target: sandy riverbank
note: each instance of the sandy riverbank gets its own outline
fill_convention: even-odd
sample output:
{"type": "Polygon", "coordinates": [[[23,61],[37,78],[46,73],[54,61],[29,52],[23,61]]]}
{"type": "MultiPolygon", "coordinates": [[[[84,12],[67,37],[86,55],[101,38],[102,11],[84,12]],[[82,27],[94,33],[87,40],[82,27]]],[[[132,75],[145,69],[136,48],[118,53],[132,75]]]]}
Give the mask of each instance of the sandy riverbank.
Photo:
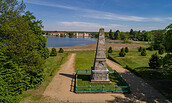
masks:
{"type": "MultiPolygon", "coordinates": [[[[92,43],[90,44],[77,46],[69,47],[54,47],[58,50],[60,49],[58,48],[62,48],[66,51],[81,51],[92,50],[96,50],[96,45],[98,44],[94,43],[92,43]]],[[[137,48],[141,46],[144,47],[146,46],[138,44],[124,43],[106,43],[106,49],[107,51],[110,46],[114,49],[112,50],[120,50],[121,48],[128,47],[129,49],[133,48],[137,48]]],[[[52,47],[48,47],[51,51],[51,48],[54,48],[52,47]]]]}

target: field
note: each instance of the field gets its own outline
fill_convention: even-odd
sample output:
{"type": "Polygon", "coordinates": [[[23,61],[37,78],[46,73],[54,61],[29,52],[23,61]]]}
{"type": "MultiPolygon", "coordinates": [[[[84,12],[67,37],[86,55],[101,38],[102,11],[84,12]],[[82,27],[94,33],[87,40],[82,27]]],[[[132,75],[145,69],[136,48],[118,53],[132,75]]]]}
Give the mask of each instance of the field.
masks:
{"type": "MultiPolygon", "coordinates": [[[[114,50],[112,54],[109,55],[116,61],[125,68],[126,68],[126,64],[128,66],[127,69],[128,69],[132,72],[138,76],[142,77],[144,79],[155,88],[161,92],[162,94],[168,98],[172,98],[172,80],[171,82],[172,76],[172,71],[170,70],[166,70],[162,68],[158,69],[154,69],[150,68],[148,64],[150,59],[151,55],[159,51],[151,51],[147,50],[147,56],[141,56],[140,51],[139,53],[137,49],[130,49],[126,56],[124,57],[119,57],[119,50],[114,50]]],[[[162,56],[162,57],[166,54],[164,54],[160,56],[162,56]]]]}

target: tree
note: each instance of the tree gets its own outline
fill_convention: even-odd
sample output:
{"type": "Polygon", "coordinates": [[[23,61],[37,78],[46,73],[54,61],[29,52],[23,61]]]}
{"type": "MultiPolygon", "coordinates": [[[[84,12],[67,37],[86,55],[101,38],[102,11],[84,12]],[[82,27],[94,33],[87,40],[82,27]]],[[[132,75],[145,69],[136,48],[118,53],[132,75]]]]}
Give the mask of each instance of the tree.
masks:
{"type": "Polygon", "coordinates": [[[120,40],[120,31],[118,29],[114,34],[114,39],[116,40],[120,40]]]}
{"type": "Polygon", "coordinates": [[[166,42],[165,38],[165,34],[166,30],[156,30],[152,31],[152,34],[155,34],[153,35],[153,39],[152,43],[154,47],[155,50],[159,50],[160,46],[160,45],[164,45],[165,40],[166,42]]]}
{"type": "Polygon", "coordinates": [[[165,53],[165,47],[162,45],[160,45],[160,49],[159,47],[158,53],[162,55],[163,54],[165,53]]]}
{"type": "Polygon", "coordinates": [[[70,38],[74,37],[73,33],[69,33],[69,38],[70,38]]]}
{"type": "Polygon", "coordinates": [[[125,52],[128,53],[129,51],[128,47],[125,47],[125,52]]]}
{"type": "Polygon", "coordinates": [[[154,49],[155,48],[151,45],[149,48],[150,51],[153,51],[154,49]]]}
{"type": "Polygon", "coordinates": [[[58,52],[61,53],[65,52],[64,51],[61,47],[58,52]]]}
{"type": "Polygon", "coordinates": [[[31,30],[32,30],[36,37],[38,41],[39,45],[38,46],[38,50],[43,58],[45,59],[49,57],[49,51],[47,47],[46,48],[47,43],[47,39],[42,35],[43,31],[42,30],[43,27],[42,22],[41,20],[36,20],[36,17],[33,15],[34,14],[29,11],[28,11],[24,13],[26,14],[22,16],[29,24],[30,31],[31,30]]]}
{"type": "Polygon", "coordinates": [[[135,37],[133,29],[131,29],[129,35],[130,33],[130,38],[133,39],[135,37]]]}
{"type": "Polygon", "coordinates": [[[128,35],[126,33],[122,32],[120,34],[121,40],[125,41],[123,42],[126,43],[128,39],[128,35]]]}
{"type": "Polygon", "coordinates": [[[168,25],[166,28],[167,32],[165,34],[165,45],[168,51],[169,50],[171,53],[172,51],[172,41],[171,43],[172,39],[172,24],[168,25]]]}
{"type": "MultiPolygon", "coordinates": [[[[0,3],[1,6],[0,11],[0,72],[0,78],[2,78],[4,83],[2,84],[7,85],[7,87],[9,88],[5,88],[0,84],[0,89],[4,90],[8,89],[8,93],[5,95],[9,95],[12,96],[7,99],[5,99],[9,102],[9,98],[13,98],[17,99],[18,95],[19,95],[25,90],[36,87],[41,84],[44,78],[44,65],[45,61],[43,58],[45,53],[39,50],[45,50],[45,52],[48,52],[48,50],[44,48],[40,48],[42,47],[46,47],[46,40],[40,38],[42,37],[37,34],[42,35],[37,31],[41,28],[35,28],[33,29],[31,24],[29,20],[26,20],[26,18],[21,16],[21,14],[23,11],[25,7],[23,3],[19,4],[18,4],[17,0],[1,0],[0,3]]],[[[13,100],[11,101],[15,102],[17,101],[13,100]]],[[[32,23],[35,25],[37,24],[32,23]]],[[[1,98],[0,101],[1,103],[1,98]]]]}
{"type": "Polygon", "coordinates": [[[162,63],[161,59],[156,52],[155,54],[153,54],[149,60],[149,65],[150,67],[155,69],[161,67],[162,63]]]}
{"type": "Polygon", "coordinates": [[[142,56],[146,56],[147,55],[146,50],[144,47],[143,50],[141,53],[142,56]]]}
{"type": "Polygon", "coordinates": [[[119,54],[120,57],[124,57],[126,54],[124,48],[122,48],[119,54]]]}
{"type": "Polygon", "coordinates": [[[57,52],[55,48],[52,48],[50,55],[51,56],[57,56],[57,52]]]}
{"type": "Polygon", "coordinates": [[[138,51],[141,52],[143,51],[143,48],[141,47],[139,47],[138,51]]]}
{"type": "Polygon", "coordinates": [[[112,32],[112,30],[110,28],[109,35],[110,39],[113,39],[112,32]]]}
{"type": "Polygon", "coordinates": [[[163,59],[163,67],[166,69],[172,70],[172,54],[168,54],[170,53],[166,54],[164,58],[163,59]]]}
{"type": "Polygon", "coordinates": [[[108,53],[112,53],[113,52],[112,47],[109,47],[108,53]]]}

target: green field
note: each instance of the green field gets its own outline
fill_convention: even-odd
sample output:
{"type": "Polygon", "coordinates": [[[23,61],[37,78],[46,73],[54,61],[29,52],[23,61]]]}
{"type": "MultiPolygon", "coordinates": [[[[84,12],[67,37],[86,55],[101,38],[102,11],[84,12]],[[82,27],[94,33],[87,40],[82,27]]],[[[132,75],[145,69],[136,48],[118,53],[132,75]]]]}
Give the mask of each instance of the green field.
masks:
{"type": "MultiPolygon", "coordinates": [[[[172,76],[172,70],[169,70],[165,69],[162,67],[158,69],[154,69],[150,68],[148,64],[150,59],[151,55],[159,51],[151,51],[147,50],[147,56],[141,56],[140,51],[139,53],[137,49],[132,49],[128,51],[130,52],[128,53],[127,53],[125,57],[119,57],[119,51],[115,51],[111,54],[109,55],[122,66],[123,66],[125,69],[127,64],[128,66],[127,70],[128,69],[132,72],[138,76],[142,77],[144,79],[155,88],[158,90],[165,96],[169,99],[171,99],[172,97],[172,80],[171,82],[172,76]]],[[[165,54],[161,55],[159,56],[165,56],[165,54]]]]}
{"type": "Polygon", "coordinates": [[[74,65],[75,71],[78,69],[86,69],[90,70],[91,68],[94,64],[95,51],[80,51],[75,53],[78,55],[76,55],[75,62],[75,67],[74,65]]]}
{"type": "MultiPolygon", "coordinates": [[[[149,60],[152,54],[154,54],[159,51],[151,51],[147,50],[146,53],[147,51],[147,56],[141,56],[141,53],[136,49],[132,49],[128,51],[130,52],[124,57],[119,57],[119,51],[115,51],[111,54],[110,55],[124,67],[126,67],[127,64],[129,67],[129,69],[133,70],[133,72],[137,75],[143,77],[141,78],[150,79],[170,79],[172,78],[171,71],[172,70],[166,70],[161,68],[159,69],[155,69],[149,68],[149,60]]],[[[166,54],[164,54],[160,56],[162,56],[162,57],[166,54]]]]}

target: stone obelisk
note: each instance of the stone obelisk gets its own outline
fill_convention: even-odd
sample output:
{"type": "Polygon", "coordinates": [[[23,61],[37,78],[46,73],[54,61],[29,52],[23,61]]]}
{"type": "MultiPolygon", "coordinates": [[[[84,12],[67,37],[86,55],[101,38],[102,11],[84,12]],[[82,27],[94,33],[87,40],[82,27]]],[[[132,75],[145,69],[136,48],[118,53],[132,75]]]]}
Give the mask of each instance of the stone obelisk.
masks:
{"type": "Polygon", "coordinates": [[[97,45],[96,52],[95,56],[94,65],[92,68],[91,75],[91,82],[89,83],[102,83],[100,84],[106,83],[110,83],[109,76],[109,70],[107,69],[106,62],[106,54],[105,43],[104,28],[100,28],[99,33],[99,35],[97,45]]]}

